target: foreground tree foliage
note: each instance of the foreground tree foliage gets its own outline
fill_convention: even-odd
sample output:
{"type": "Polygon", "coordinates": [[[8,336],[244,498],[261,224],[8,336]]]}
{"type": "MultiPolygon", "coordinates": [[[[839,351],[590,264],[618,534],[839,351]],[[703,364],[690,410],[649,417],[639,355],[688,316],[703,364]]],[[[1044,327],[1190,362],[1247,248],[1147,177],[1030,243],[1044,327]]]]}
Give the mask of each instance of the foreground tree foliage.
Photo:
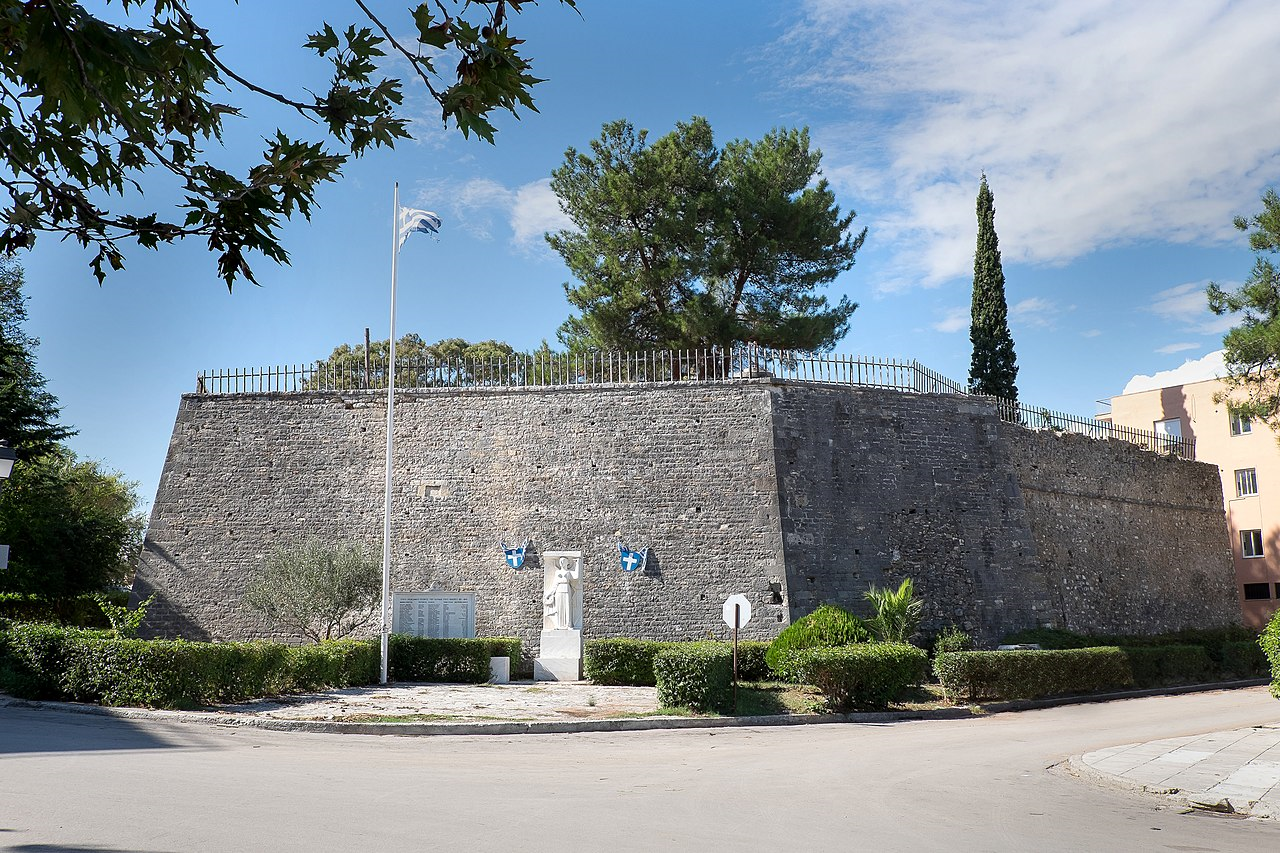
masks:
{"type": "Polygon", "coordinates": [[[381,593],[381,565],[370,549],[351,543],[332,545],[313,540],[279,548],[268,555],[259,571],[249,584],[244,597],[245,604],[274,622],[315,642],[343,637],[369,623],[374,616],[381,593]]]}
{"type": "Polygon", "coordinates": [[[133,562],[141,547],[144,519],[138,508],[136,486],[92,461],[80,460],[62,447],[38,457],[18,462],[0,494],[0,541],[10,545],[9,568],[0,571],[0,590],[56,598],[67,598],[130,582],[134,569],[133,562]]]}
{"type": "Polygon", "coordinates": [[[774,130],[758,141],[737,140],[717,149],[707,119],[696,117],[650,144],[647,133],[622,120],[606,124],[588,153],[569,148],[562,166],[553,172],[552,188],[574,227],[546,237],[580,283],[564,285],[570,302],[581,313],[562,324],[559,338],[572,349],[636,350],[728,347],[741,342],[813,351],[829,350],[847,331],[848,319],[857,306],[843,297],[833,306],[817,291],[851,266],[867,232],[848,233],[855,214],[842,215],[827,182],[819,177],[821,152],[811,149],[807,130],[774,130]]]}
{"type": "Polygon", "coordinates": [[[25,332],[24,325],[27,318],[26,298],[22,291],[24,280],[23,268],[12,258],[0,256],[0,439],[7,440],[23,461],[52,452],[62,440],[74,434],[74,430],[58,424],[59,408],[57,401],[45,388],[45,379],[35,368],[35,350],[39,342],[25,332]]]}
{"type": "Polygon", "coordinates": [[[508,16],[533,3],[520,0],[432,0],[411,7],[411,21],[383,22],[364,0],[353,0],[363,26],[336,27],[324,22],[304,46],[332,63],[331,81],[298,95],[269,91],[225,64],[210,33],[192,16],[187,0],[119,0],[127,24],[114,23],[69,0],[0,0],[0,152],[5,168],[0,181],[9,193],[1,216],[0,255],[33,246],[39,233],[61,234],[97,251],[90,264],[98,280],[125,263],[121,243],[130,239],[147,248],[186,237],[206,238],[229,289],[238,278],[255,280],[246,256],[253,251],[282,264],[289,258],[275,231],[283,218],[310,215],[319,184],[336,179],[346,159],[409,137],[408,120],[396,112],[404,97],[403,80],[380,76],[376,60],[392,52],[408,62],[413,79],[439,104],[443,123],[493,142],[492,112],[534,108],[530,90],[538,82],[508,25],[508,16]],[[239,176],[214,164],[201,147],[221,143],[224,117],[242,115],[240,105],[221,101],[225,93],[249,95],[284,106],[317,123],[320,139],[299,139],[277,130],[267,141],[260,162],[239,176]],[[141,192],[144,173],[166,171],[181,189],[182,199],[173,213],[119,211],[125,195],[141,192]],[[414,33],[403,41],[392,37],[391,28],[414,33]]]}
{"type": "Polygon", "coordinates": [[[1008,312],[1004,277],[994,220],[994,199],[983,173],[976,203],[978,225],[971,304],[971,336],[972,352],[969,385],[971,392],[1016,401],[1017,397],[1016,379],[1018,371],[1013,341],[1007,322],[1008,312]]]}
{"type": "Polygon", "coordinates": [[[1273,428],[1280,427],[1280,273],[1269,256],[1280,251],[1280,198],[1274,189],[1268,189],[1262,197],[1263,211],[1250,218],[1238,217],[1233,221],[1236,228],[1248,234],[1250,247],[1258,255],[1248,279],[1237,290],[1229,291],[1212,282],[1207,289],[1208,306],[1218,316],[1241,313],[1240,323],[1228,331],[1224,338],[1224,360],[1228,370],[1225,380],[1233,410],[1247,417],[1263,421],[1273,428]]]}

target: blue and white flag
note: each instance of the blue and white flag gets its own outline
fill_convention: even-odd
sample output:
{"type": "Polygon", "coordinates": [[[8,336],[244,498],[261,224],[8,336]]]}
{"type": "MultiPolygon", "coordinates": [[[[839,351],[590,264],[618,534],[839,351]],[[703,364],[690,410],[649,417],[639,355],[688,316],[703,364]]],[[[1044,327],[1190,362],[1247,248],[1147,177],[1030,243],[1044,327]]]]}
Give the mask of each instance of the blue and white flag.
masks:
{"type": "Polygon", "coordinates": [[[400,207],[398,229],[399,240],[398,247],[402,247],[410,233],[415,232],[434,234],[438,232],[442,224],[440,217],[432,212],[403,207],[400,207]]]}
{"type": "Polygon", "coordinates": [[[639,551],[631,550],[621,542],[618,543],[619,556],[622,569],[627,572],[632,572],[643,569],[647,560],[647,554],[649,549],[647,547],[639,551]]]}
{"type": "Polygon", "coordinates": [[[500,548],[504,551],[506,563],[513,569],[518,569],[522,567],[525,559],[525,554],[528,544],[527,538],[522,545],[514,547],[509,547],[502,541],[500,541],[500,548]]]}

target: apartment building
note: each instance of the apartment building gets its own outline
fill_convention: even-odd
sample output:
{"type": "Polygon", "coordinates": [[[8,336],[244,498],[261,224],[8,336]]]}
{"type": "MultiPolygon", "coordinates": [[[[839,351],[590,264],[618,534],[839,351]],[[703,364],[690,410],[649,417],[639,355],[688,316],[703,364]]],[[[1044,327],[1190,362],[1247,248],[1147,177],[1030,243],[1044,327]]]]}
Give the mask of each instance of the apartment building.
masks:
{"type": "Polygon", "coordinates": [[[1214,353],[1198,362],[1190,362],[1183,369],[1149,377],[1135,377],[1122,394],[1111,398],[1110,416],[1099,416],[1117,424],[1195,440],[1196,460],[1218,466],[1221,475],[1228,535],[1236,574],[1237,592],[1246,624],[1261,628],[1280,606],[1280,450],[1276,433],[1266,426],[1235,414],[1226,402],[1215,402],[1215,395],[1223,391],[1221,353],[1214,353]]]}

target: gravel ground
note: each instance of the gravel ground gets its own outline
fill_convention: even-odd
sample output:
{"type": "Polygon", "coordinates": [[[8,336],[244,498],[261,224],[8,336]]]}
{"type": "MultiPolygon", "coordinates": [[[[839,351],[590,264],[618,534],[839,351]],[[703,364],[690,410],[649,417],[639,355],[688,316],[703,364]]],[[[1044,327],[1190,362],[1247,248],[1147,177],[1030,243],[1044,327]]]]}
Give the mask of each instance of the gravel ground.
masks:
{"type": "Polygon", "coordinates": [[[655,687],[598,686],[586,683],[548,682],[514,682],[502,685],[410,684],[349,688],[323,693],[297,695],[217,707],[220,713],[298,720],[357,720],[372,717],[400,717],[465,721],[502,720],[515,721],[617,718],[653,714],[658,707],[655,687]]]}

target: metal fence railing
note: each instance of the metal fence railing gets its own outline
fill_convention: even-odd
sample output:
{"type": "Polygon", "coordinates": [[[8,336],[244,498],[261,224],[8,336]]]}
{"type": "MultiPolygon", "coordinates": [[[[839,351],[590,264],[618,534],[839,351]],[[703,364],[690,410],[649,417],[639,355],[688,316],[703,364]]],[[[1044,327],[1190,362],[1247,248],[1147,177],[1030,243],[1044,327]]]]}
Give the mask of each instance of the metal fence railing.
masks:
{"type": "MultiPolygon", "coordinates": [[[[712,382],[762,378],[879,388],[911,393],[969,394],[964,386],[915,361],[829,354],[816,354],[746,346],[730,350],[714,349],[667,350],[638,352],[534,353],[487,358],[397,359],[395,385],[402,389],[567,386],[698,381],[712,382]]],[[[326,361],[259,368],[201,371],[197,378],[197,393],[211,395],[275,392],[338,391],[387,388],[387,361],[353,353],[326,361]]],[[[1029,428],[1124,440],[1150,450],[1195,459],[1194,441],[991,397],[1002,419],[1029,428]]]]}

